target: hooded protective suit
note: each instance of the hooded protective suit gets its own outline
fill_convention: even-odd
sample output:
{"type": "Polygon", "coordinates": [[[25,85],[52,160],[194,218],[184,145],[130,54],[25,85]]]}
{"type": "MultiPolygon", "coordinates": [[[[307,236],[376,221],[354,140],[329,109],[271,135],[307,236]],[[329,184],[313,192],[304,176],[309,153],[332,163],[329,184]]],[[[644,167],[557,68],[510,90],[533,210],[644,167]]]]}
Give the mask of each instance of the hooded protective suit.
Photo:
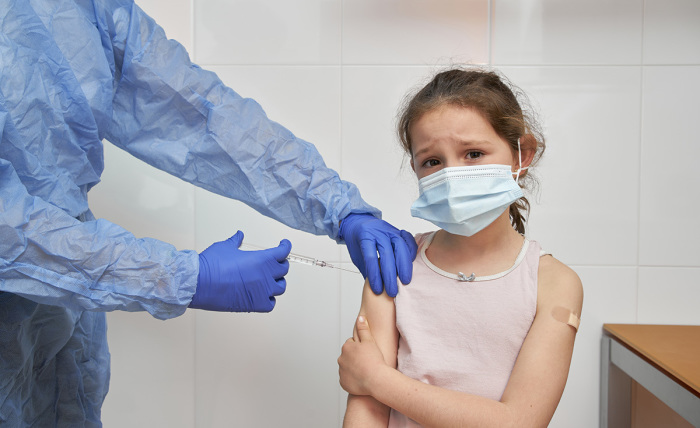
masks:
{"type": "Polygon", "coordinates": [[[298,229],[338,239],[338,221],[352,212],[379,213],[363,202],[356,188],[326,167],[316,149],[267,117],[259,105],[224,86],[217,76],[191,63],[184,47],[166,38],[162,29],[130,0],[0,0],[0,426],[100,426],[100,408],[108,389],[109,365],[104,310],[146,311],[162,320],[183,314],[197,286],[198,256],[194,251],[178,251],[169,244],[151,239],[139,239],[113,223],[95,219],[88,208],[87,191],[98,182],[103,169],[103,138],[148,163],[207,190],[245,202],[263,214],[298,229]]]}

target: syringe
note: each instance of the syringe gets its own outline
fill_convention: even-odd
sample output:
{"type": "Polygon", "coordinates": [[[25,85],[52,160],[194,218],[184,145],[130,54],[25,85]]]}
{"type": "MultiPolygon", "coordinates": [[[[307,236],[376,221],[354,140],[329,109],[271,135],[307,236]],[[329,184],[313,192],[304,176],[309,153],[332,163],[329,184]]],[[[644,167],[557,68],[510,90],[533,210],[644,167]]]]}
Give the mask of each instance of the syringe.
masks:
{"type": "MultiPolygon", "coordinates": [[[[287,260],[291,262],[303,264],[311,266],[324,267],[331,268],[353,273],[360,274],[359,270],[345,268],[340,266],[335,265],[312,257],[305,256],[293,253],[291,253],[287,256],[287,260]]],[[[242,243],[240,247],[242,249],[259,250],[263,250],[267,248],[265,248],[252,244],[242,243]]]]}

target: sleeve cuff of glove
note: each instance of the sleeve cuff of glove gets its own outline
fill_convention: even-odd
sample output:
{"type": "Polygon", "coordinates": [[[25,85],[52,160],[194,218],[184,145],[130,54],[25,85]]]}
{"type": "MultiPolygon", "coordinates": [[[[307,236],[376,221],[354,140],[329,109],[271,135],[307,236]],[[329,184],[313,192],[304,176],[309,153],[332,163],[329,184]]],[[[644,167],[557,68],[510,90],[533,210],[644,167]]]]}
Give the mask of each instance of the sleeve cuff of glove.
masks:
{"type": "Polygon", "coordinates": [[[370,217],[376,218],[381,220],[381,212],[377,211],[377,213],[361,212],[352,212],[340,221],[337,242],[340,243],[345,243],[345,232],[350,225],[356,222],[361,222],[365,220],[365,218],[370,217]]]}

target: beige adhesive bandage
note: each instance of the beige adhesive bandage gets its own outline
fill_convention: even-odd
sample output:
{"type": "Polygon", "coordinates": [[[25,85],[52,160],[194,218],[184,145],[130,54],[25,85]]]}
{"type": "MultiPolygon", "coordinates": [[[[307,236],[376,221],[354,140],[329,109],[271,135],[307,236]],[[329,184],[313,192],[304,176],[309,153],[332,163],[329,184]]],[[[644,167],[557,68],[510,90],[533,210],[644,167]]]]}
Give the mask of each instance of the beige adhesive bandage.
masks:
{"type": "Polygon", "coordinates": [[[568,309],[563,307],[555,307],[552,311],[551,316],[556,320],[573,327],[577,332],[580,324],[580,320],[578,316],[574,313],[568,309]]]}

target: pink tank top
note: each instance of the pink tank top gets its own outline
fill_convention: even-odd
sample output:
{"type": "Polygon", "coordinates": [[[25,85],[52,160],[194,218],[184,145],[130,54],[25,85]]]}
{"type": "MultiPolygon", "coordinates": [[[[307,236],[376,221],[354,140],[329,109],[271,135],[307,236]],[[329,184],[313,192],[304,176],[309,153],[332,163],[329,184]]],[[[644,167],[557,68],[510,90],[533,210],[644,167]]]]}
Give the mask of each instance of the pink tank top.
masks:
{"type": "MultiPolygon", "coordinates": [[[[395,300],[397,328],[400,334],[398,350],[398,370],[404,374],[425,383],[500,401],[518,354],[535,316],[537,299],[537,275],[541,250],[538,242],[526,240],[513,266],[505,272],[485,277],[477,277],[470,281],[461,281],[457,275],[443,271],[429,261],[424,253],[436,232],[416,235],[420,251],[413,265],[413,279],[409,285],[402,287],[395,300]]],[[[421,425],[392,409],[388,427],[417,427],[421,425]]]]}

